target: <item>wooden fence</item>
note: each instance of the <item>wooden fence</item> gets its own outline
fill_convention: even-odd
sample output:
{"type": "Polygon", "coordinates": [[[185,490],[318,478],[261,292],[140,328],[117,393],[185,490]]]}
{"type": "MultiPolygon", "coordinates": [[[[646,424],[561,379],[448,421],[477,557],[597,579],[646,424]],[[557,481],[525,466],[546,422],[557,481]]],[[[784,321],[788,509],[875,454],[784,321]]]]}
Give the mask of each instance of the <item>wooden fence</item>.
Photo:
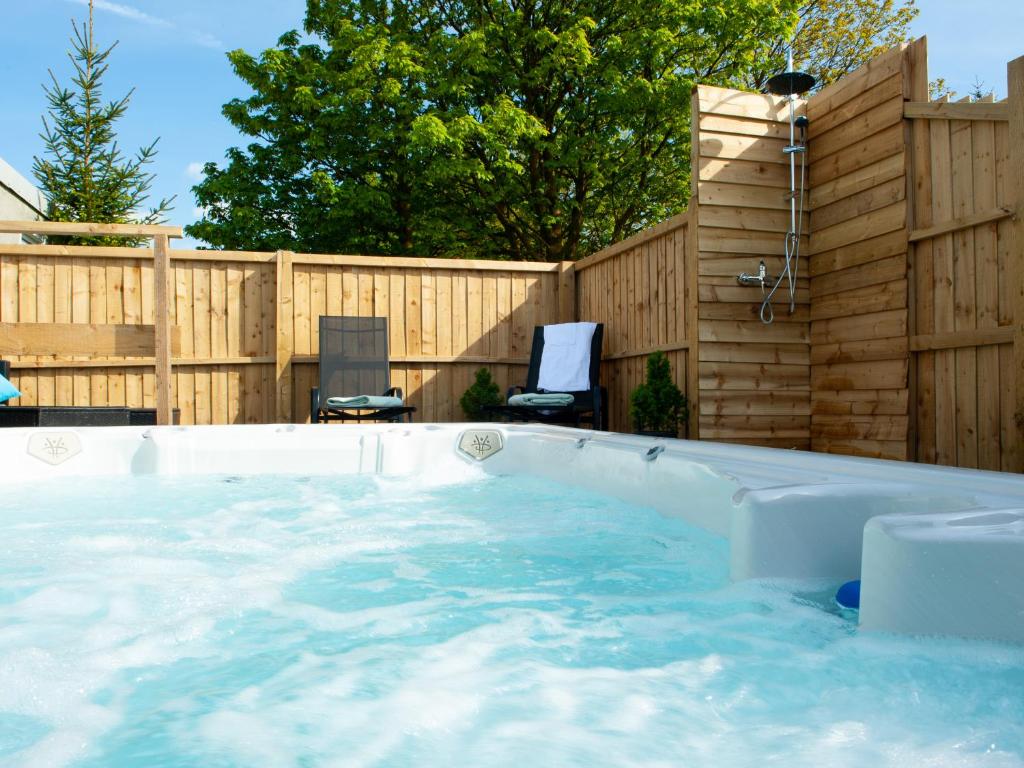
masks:
{"type": "MultiPolygon", "coordinates": [[[[739,272],[755,273],[762,258],[773,275],[780,273],[789,215],[788,103],[777,97],[702,86],[693,95],[693,187],[689,211],[574,264],[553,264],[179,250],[169,252],[167,327],[177,326],[181,348],[174,361],[173,398],[185,424],[305,420],[316,374],[317,319],[322,313],[389,317],[393,383],[404,388],[423,421],[460,420],[458,400],[478,366],[489,366],[502,387],[524,379],[532,326],[578,318],[606,323],[603,381],[609,389],[611,428],[630,431],[629,393],[642,379],[646,354],[665,350],[691,405],[690,437],[995,469],[1024,470],[1024,215],[1024,58],[1009,64],[1009,99],[999,103],[930,103],[924,39],[884,54],[797,107],[809,117],[807,197],[794,312],[780,289],[771,326],[760,323],[761,290],[736,284],[739,272]]],[[[0,246],[0,323],[161,324],[151,249],[0,246]]],[[[156,400],[152,357],[21,356],[12,356],[23,403],[152,405],[156,400]]]]}
{"type": "Polygon", "coordinates": [[[1018,213],[1024,202],[1024,58],[1009,64],[1009,98],[1004,103],[928,103],[927,42],[923,39],[886,53],[798,106],[809,117],[807,231],[798,268],[796,311],[789,313],[784,296],[776,296],[774,324],[766,327],[758,319],[760,291],[736,284],[739,272],[755,273],[762,258],[771,274],[779,274],[788,219],[787,117],[785,101],[771,96],[700,86],[693,95],[693,190],[688,213],[577,263],[581,317],[607,322],[614,338],[606,376],[612,383],[613,429],[628,429],[628,391],[640,380],[642,357],[651,343],[672,353],[676,375],[693,405],[690,437],[991,469],[1024,470],[1021,429],[1024,419],[1024,217],[1018,213]],[[663,269],[685,288],[676,290],[673,333],[654,337],[642,335],[670,285],[649,276],[660,274],[659,252],[676,255],[663,269]]]}
{"type": "MultiPolygon", "coordinates": [[[[455,421],[464,418],[457,402],[478,367],[490,367],[501,387],[524,380],[533,326],[573,317],[572,265],[558,264],[185,250],[171,249],[167,312],[157,312],[152,249],[140,248],[4,245],[0,247],[0,323],[154,324],[163,315],[176,327],[180,348],[173,362],[171,401],[185,424],[305,421],[309,418],[309,388],[315,384],[319,315],[388,316],[393,384],[404,388],[421,421],[455,421]]],[[[155,407],[157,391],[153,356],[19,355],[0,348],[0,355],[12,361],[14,383],[23,393],[20,404],[126,405],[132,407],[155,407]]]]}
{"type": "Polygon", "coordinates": [[[811,98],[808,109],[811,128],[811,324],[813,449],[985,469],[1022,470],[1019,418],[1023,411],[1020,345],[1014,343],[1024,316],[1020,279],[1024,238],[1014,239],[1014,211],[1024,196],[1024,171],[1014,171],[1013,156],[1024,141],[1024,118],[1015,124],[1010,116],[1024,109],[1024,60],[1009,67],[1009,103],[928,103],[927,43],[922,40],[883,55],[858,72],[811,98]]]}
{"type": "Polygon", "coordinates": [[[910,294],[908,323],[911,405],[907,438],[909,456],[923,462],[989,469],[1021,470],[1019,417],[1023,403],[1017,392],[1022,381],[1016,330],[1024,319],[1021,302],[1021,254],[1024,238],[1014,239],[1013,211],[1024,198],[1024,59],[1010,65],[1010,103],[927,103],[927,74],[923,44],[910,50],[913,76],[905,114],[913,120],[909,149],[914,194],[909,223],[910,263],[910,294]],[[1011,123],[1011,105],[1016,119],[1011,123]]]}
{"type": "Polygon", "coordinates": [[[628,432],[633,428],[629,415],[629,394],[644,380],[647,354],[659,350],[667,353],[678,386],[684,391],[694,391],[691,375],[696,371],[695,354],[697,346],[693,333],[696,327],[690,310],[696,307],[696,271],[695,254],[690,243],[690,215],[685,213],[576,263],[575,267],[579,318],[605,323],[602,382],[608,389],[610,430],[628,432]]]}
{"type": "Polygon", "coordinates": [[[907,458],[908,394],[907,284],[908,153],[902,108],[908,92],[907,59],[916,60],[923,42],[908,50],[896,49],[880,57],[856,73],[814,95],[808,103],[811,211],[810,274],[812,446],[814,450],[901,459],[907,458]]]}
{"type": "MultiPolygon", "coordinates": [[[[790,225],[789,160],[782,150],[789,141],[789,104],[780,97],[700,86],[694,92],[693,186],[690,208],[695,218],[694,244],[699,249],[698,296],[699,379],[695,390],[699,413],[698,434],[703,439],[802,449],[810,448],[809,360],[807,312],[808,288],[806,256],[801,255],[796,266],[795,310],[791,313],[784,284],[773,299],[774,321],[768,326],[759,319],[763,291],[736,283],[740,272],[756,273],[762,259],[771,275],[780,275],[784,261],[784,242],[790,225]]],[[[802,238],[801,253],[806,253],[806,237],[802,238]]],[[[804,104],[797,103],[797,115],[803,112],[804,104]]]]}

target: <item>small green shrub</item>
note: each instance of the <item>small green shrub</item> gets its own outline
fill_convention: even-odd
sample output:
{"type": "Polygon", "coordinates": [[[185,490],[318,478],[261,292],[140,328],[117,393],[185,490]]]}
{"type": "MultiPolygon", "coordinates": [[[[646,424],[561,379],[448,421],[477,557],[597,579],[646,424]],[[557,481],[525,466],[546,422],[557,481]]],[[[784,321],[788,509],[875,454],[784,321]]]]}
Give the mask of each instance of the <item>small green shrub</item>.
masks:
{"type": "Polygon", "coordinates": [[[469,421],[481,421],[487,417],[483,410],[485,406],[502,404],[498,385],[493,381],[489,369],[481,368],[476,371],[475,381],[460,398],[460,405],[469,421]]]}
{"type": "Polygon", "coordinates": [[[668,357],[661,351],[650,354],[647,360],[647,370],[646,381],[632,392],[630,398],[630,412],[635,431],[670,432],[678,434],[679,426],[688,420],[688,406],[687,399],[674,383],[668,357]]]}

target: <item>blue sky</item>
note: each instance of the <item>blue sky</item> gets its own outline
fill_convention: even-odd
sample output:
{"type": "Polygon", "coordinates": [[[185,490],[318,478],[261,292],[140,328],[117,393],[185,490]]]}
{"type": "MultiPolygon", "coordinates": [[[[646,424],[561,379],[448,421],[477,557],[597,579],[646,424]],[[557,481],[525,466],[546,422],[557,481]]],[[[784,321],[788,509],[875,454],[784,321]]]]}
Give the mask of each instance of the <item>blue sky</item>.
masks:
{"type": "MultiPolygon", "coordinates": [[[[226,147],[237,144],[239,138],[219,112],[224,102],[246,93],[228,65],[224,52],[240,47],[254,53],[273,45],[281,32],[301,26],[305,3],[301,0],[96,0],[96,35],[101,46],[119,40],[105,84],[107,97],[119,97],[134,85],[136,91],[130,109],[119,125],[121,146],[130,151],[160,135],[154,197],[177,195],[170,221],[184,225],[196,219],[195,204],[190,191],[202,162],[220,160],[226,147]]],[[[85,19],[85,0],[2,0],[3,20],[0,37],[0,156],[31,180],[32,157],[43,150],[38,135],[45,106],[42,84],[48,81],[47,68],[52,68],[62,82],[67,82],[71,64],[66,59],[71,18],[85,19]]],[[[965,94],[978,77],[1001,97],[1006,94],[1005,63],[1024,52],[1024,2],[1020,0],[971,0],[968,19],[962,0],[917,0],[921,12],[913,27],[913,35],[929,35],[931,77],[944,77],[951,88],[965,94]]]]}

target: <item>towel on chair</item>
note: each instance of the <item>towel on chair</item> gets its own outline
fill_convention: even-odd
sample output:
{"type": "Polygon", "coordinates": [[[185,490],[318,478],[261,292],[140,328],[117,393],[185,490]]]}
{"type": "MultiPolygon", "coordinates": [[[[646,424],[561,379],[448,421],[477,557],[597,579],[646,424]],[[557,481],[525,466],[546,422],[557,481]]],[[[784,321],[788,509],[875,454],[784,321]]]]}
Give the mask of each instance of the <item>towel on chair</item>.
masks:
{"type": "Polygon", "coordinates": [[[597,323],[587,322],[544,325],[544,341],[537,388],[551,392],[588,391],[591,387],[590,379],[591,347],[597,323]]]}
{"type": "Polygon", "coordinates": [[[405,404],[401,398],[390,396],[370,396],[363,395],[348,397],[330,397],[324,402],[328,408],[343,409],[377,409],[397,407],[401,407],[405,404]]]}
{"type": "Polygon", "coordinates": [[[526,393],[512,396],[508,400],[508,405],[513,406],[568,406],[573,404],[574,400],[573,395],[566,393],[526,393]]]}
{"type": "Polygon", "coordinates": [[[15,388],[7,378],[0,374],[0,403],[4,402],[10,399],[20,397],[21,393],[15,388]]]}

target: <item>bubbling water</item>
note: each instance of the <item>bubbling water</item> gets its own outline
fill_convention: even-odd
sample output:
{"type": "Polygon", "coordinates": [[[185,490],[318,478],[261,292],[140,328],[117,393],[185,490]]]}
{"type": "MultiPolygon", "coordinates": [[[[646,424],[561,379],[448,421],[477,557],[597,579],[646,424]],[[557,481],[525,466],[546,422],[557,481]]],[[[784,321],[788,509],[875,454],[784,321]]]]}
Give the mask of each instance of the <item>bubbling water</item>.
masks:
{"type": "Polygon", "coordinates": [[[861,635],[849,618],[825,608],[830,583],[728,582],[727,542],[651,511],[533,478],[485,477],[473,472],[455,482],[357,477],[168,478],[140,477],[51,483],[48,487],[7,486],[0,514],[0,764],[21,766],[330,766],[571,765],[1018,766],[1024,761],[1024,650],[992,644],[861,635]]]}

